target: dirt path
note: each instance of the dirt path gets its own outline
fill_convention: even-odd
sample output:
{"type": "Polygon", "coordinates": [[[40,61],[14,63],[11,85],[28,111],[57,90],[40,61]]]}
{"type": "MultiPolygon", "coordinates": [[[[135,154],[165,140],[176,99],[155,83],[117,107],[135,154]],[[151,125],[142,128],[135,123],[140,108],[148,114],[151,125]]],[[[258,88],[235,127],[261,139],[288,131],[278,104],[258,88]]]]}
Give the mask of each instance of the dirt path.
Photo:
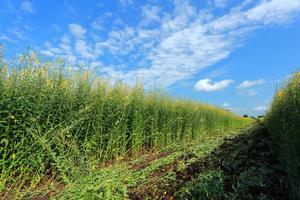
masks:
{"type": "Polygon", "coordinates": [[[220,147],[202,159],[197,159],[195,155],[191,153],[183,156],[171,163],[163,166],[150,175],[152,176],[137,187],[130,189],[129,195],[130,199],[288,199],[283,181],[286,177],[286,173],[273,151],[269,134],[262,124],[258,124],[238,136],[231,139],[227,139],[220,147]],[[183,163],[189,163],[183,167],[179,167],[183,163]]]}

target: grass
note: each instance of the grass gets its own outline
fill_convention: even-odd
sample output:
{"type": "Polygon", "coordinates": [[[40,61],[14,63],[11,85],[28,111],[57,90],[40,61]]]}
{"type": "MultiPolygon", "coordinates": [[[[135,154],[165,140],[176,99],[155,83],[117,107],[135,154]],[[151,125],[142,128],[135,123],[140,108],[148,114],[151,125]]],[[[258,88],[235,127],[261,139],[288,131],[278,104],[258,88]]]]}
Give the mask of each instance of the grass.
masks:
{"type": "Polygon", "coordinates": [[[292,199],[300,199],[300,132],[299,134],[300,126],[300,72],[296,72],[290,79],[283,88],[278,91],[275,96],[269,111],[266,116],[265,121],[267,127],[272,134],[274,144],[278,146],[278,152],[286,165],[288,171],[289,177],[289,186],[292,199]]]}
{"type": "MultiPolygon", "coordinates": [[[[0,71],[0,189],[2,196],[15,194],[19,191],[34,191],[46,177],[70,186],[78,181],[80,176],[90,176],[90,169],[94,169],[99,163],[112,162],[139,155],[146,151],[156,151],[164,147],[201,142],[204,138],[215,137],[247,125],[251,120],[242,118],[227,111],[211,106],[192,101],[170,97],[157,90],[147,91],[139,84],[131,87],[119,81],[112,83],[81,67],[77,68],[68,65],[60,60],[51,62],[41,61],[37,55],[33,52],[21,57],[18,64],[9,64],[1,62],[0,71]]],[[[124,188],[117,188],[106,191],[118,191],[122,194],[126,194],[124,188]]],[[[109,170],[102,174],[115,174],[109,170]]],[[[87,191],[93,191],[92,185],[87,191]]],[[[103,184],[101,177],[99,184],[103,184]]],[[[121,172],[115,175],[119,176],[121,172]]]]}

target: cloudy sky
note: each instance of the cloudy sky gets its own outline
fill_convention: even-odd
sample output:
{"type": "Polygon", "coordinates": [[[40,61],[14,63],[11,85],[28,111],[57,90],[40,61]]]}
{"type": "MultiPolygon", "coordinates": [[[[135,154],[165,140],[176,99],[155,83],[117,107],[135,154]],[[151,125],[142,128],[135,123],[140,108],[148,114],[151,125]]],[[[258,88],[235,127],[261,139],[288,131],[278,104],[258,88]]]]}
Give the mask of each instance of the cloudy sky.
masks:
{"type": "Polygon", "coordinates": [[[237,113],[255,115],[263,113],[271,101],[274,92],[291,73],[299,70],[300,62],[300,0],[147,0],[104,0],[100,1],[92,0],[87,1],[75,0],[30,0],[20,1],[0,0],[0,42],[5,48],[5,58],[10,59],[25,51],[29,47],[38,51],[46,59],[63,57],[75,65],[82,63],[96,70],[100,75],[114,79],[121,79],[132,85],[136,79],[142,79],[146,88],[162,87],[168,94],[200,101],[216,105],[233,111],[237,113]]]}

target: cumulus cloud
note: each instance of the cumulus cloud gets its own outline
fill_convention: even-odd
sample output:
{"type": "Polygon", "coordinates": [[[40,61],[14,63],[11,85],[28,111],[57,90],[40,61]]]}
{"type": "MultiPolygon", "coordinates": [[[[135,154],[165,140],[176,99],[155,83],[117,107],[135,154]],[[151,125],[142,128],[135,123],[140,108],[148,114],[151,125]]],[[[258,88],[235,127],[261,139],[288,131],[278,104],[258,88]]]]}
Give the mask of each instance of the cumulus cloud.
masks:
{"type": "Polygon", "coordinates": [[[291,20],[299,12],[300,6],[300,1],[298,0],[287,1],[285,0],[272,0],[270,1],[265,1],[257,6],[251,9],[246,12],[245,13],[246,18],[251,21],[256,22],[267,24],[272,24],[285,23],[291,20]]]}
{"type": "Polygon", "coordinates": [[[69,24],[69,29],[72,35],[79,39],[85,38],[84,37],[86,33],[88,31],[80,25],[79,24],[71,23],[73,24],[69,24]]]}
{"type": "Polygon", "coordinates": [[[71,54],[72,50],[70,44],[71,40],[70,37],[69,37],[66,35],[65,35],[60,39],[61,43],[59,45],[60,48],[65,52],[69,54],[71,54]]]}
{"type": "Polygon", "coordinates": [[[25,12],[32,14],[35,12],[34,8],[31,2],[27,1],[23,1],[20,5],[20,9],[25,12]]]}
{"type": "Polygon", "coordinates": [[[103,23],[101,19],[98,19],[94,21],[91,23],[92,28],[99,31],[100,29],[101,31],[104,27],[103,28],[103,23]]]}
{"type": "Polygon", "coordinates": [[[41,50],[40,54],[41,52],[41,54],[46,56],[51,57],[55,56],[55,55],[52,51],[48,50],[41,50]]]}
{"type": "Polygon", "coordinates": [[[227,79],[228,80],[223,80],[218,82],[214,82],[210,79],[203,79],[201,80],[200,80],[195,84],[194,89],[198,91],[202,91],[209,92],[214,91],[221,90],[227,87],[232,83],[233,83],[233,80],[227,79]]]}
{"type": "Polygon", "coordinates": [[[146,25],[154,22],[158,22],[160,20],[159,13],[161,10],[161,8],[157,6],[145,5],[146,6],[142,6],[142,12],[143,20],[141,22],[142,25],[146,25]]]}
{"type": "Polygon", "coordinates": [[[265,111],[267,110],[267,106],[256,106],[255,108],[254,106],[254,111],[258,112],[265,111]]]}
{"type": "Polygon", "coordinates": [[[244,81],[238,86],[236,87],[239,89],[245,89],[260,85],[264,84],[266,81],[263,79],[260,79],[251,81],[248,80],[244,81]]]}
{"type": "Polygon", "coordinates": [[[229,103],[226,102],[222,104],[223,107],[228,108],[230,106],[229,103]]]}
{"type": "Polygon", "coordinates": [[[87,43],[83,40],[77,40],[75,44],[75,48],[77,52],[78,51],[83,58],[90,59],[88,58],[93,58],[93,55],[91,47],[89,47],[87,43]]]}

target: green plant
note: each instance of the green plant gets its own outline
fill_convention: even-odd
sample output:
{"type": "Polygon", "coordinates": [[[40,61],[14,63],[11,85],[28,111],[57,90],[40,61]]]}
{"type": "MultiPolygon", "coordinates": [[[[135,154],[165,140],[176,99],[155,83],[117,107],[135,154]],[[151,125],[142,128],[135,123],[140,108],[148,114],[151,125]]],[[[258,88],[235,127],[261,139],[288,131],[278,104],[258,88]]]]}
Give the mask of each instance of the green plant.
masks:
{"type": "Polygon", "coordinates": [[[273,142],[280,148],[277,148],[279,153],[287,168],[289,176],[289,183],[291,191],[291,198],[296,199],[300,199],[300,136],[299,132],[300,128],[300,72],[296,72],[293,76],[282,89],[277,92],[274,98],[270,109],[265,118],[265,122],[267,127],[272,135],[273,142]]]}
{"type": "Polygon", "coordinates": [[[224,176],[221,170],[217,170],[213,171],[205,171],[200,174],[196,179],[190,182],[178,192],[179,196],[180,196],[179,199],[228,199],[226,192],[224,189],[224,176]]]}
{"type": "Polygon", "coordinates": [[[0,189],[5,191],[22,189],[31,189],[37,186],[44,177],[58,177],[62,183],[70,183],[96,163],[115,160],[127,156],[135,155],[144,150],[156,149],[176,143],[183,143],[191,141],[198,141],[207,134],[212,136],[248,125],[249,121],[224,110],[192,101],[169,97],[158,91],[152,91],[146,92],[140,83],[130,87],[118,81],[111,83],[82,67],[76,70],[61,60],[51,62],[41,61],[35,53],[31,53],[21,56],[19,64],[15,65],[2,63],[0,69],[0,189]]]}

